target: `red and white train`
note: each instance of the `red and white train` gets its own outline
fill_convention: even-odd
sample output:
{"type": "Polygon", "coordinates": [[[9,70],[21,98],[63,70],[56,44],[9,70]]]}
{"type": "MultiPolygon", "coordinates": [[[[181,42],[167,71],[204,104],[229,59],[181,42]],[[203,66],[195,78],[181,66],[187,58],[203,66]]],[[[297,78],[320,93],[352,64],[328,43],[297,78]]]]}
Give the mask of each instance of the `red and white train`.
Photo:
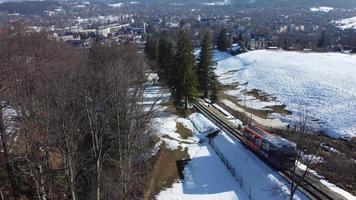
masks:
{"type": "Polygon", "coordinates": [[[254,127],[245,127],[243,130],[243,135],[242,139],[245,144],[252,150],[260,155],[264,158],[274,166],[279,169],[284,169],[291,168],[295,163],[297,153],[295,145],[291,142],[283,138],[274,135],[258,127],[254,127]]]}

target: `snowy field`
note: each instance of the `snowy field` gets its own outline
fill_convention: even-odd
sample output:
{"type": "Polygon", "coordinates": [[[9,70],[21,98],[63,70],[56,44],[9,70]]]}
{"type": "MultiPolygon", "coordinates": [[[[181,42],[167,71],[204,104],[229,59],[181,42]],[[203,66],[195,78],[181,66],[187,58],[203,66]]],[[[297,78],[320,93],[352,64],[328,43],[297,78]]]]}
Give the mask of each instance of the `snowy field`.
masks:
{"type": "Polygon", "coordinates": [[[329,12],[333,10],[334,10],[334,8],[325,6],[322,6],[318,7],[314,7],[310,8],[310,11],[315,12],[329,12]]]}
{"type": "Polygon", "coordinates": [[[336,26],[344,30],[345,29],[356,29],[356,16],[354,17],[348,18],[336,21],[331,22],[335,24],[338,25],[336,26]]]}
{"type": "MultiPolygon", "coordinates": [[[[287,109],[293,112],[292,116],[287,117],[279,116],[284,121],[296,120],[295,117],[299,110],[304,110],[313,118],[320,120],[321,129],[331,136],[337,138],[341,135],[347,135],[356,136],[356,56],[337,53],[309,53],[263,50],[258,50],[234,56],[221,52],[215,51],[214,58],[218,63],[216,71],[220,81],[224,84],[232,84],[248,82],[248,90],[255,88],[260,90],[275,97],[274,104],[283,104],[287,106],[287,109]]],[[[263,102],[267,105],[270,103],[251,99],[253,103],[247,106],[258,109],[263,109],[263,102]]],[[[226,91],[231,95],[241,98],[241,90],[245,88],[242,86],[236,90],[226,91]]]]}

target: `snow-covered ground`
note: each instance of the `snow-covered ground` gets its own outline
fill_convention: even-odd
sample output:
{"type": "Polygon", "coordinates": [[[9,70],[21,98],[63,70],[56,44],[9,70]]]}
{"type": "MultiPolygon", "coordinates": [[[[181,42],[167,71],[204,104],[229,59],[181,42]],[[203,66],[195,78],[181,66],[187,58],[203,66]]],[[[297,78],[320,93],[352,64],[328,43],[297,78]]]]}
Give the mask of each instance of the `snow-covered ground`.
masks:
{"type": "MultiPolygon", "coordinates": [[[[238,179],[232,175],[215,151],[210,145],[206,137],[207,131],[217,127],[215,125],[200,114],[194,113],[187,118],[182,118],[165,111],[165,107],[158,104],[156,109],[158,113],[152,123],[153,132],[162,140],[155,145],[153,153],[157,151],[157,147],[164,141],[167,147],[173,150],[182,149],[187,149],[191,160],[187,164],[184,169],[184,180],[180,180],[172,185],[172,187],[162,190],[155,198],[159,200],[182,199],[240,200],[244,200],[253,199],[272,199],[286,199],[286,191],[284,191],[277,197],[272,194],[273,188],[287,188],[282,178],[277,175],[262,162],[255,157],[252,153],[236,140],[223,133],[214,139],[216,146],[225,156],[236,169],[242,178],[238,179]],[[177,122],[181,124],[192,131],[193,136],[186,139],[181,138],[176,129],[177,122]]],[[[163,102],[169,99],[169,92],[156,85],[152,85],[147,88],[146,100],[143,105],[148,105],[153,102],[158,98],[163,102]]],[[[155,76],[150,74],[149,79],[154,83],[155,76]]],[[[306,199],[300,193],[296,199],[306,199]]]]}
{"type": "Polygon", "coordinates": [[[319,7],[314,7],[310,8],[310,11],[315,12],[329,12],[335,9],[331,7],[321,6],[319,7]]]}
{"type": "MultiPolygon", "coordinates": [[[[330,136],[337,138],[341,135],[347,135],[356,136],[356,56],[337,53],[310,53],[264,50],[257,50],[235,56],[225,53],[217,51],[214,52],[214,58],[218,63],[216,72],[219,77],[220,82],[224,84],[232,84],[248,82],[248,89],[250,90],[254,88],[258,89],[277,98],[275,103],[286,105],[288,110],[294,113],[287,118],[280,116],[281,119],[287,121],[294,121],[299,110],[304,110],[312,117],[320,120],[321,128],[330,136]]],[[[261,104],[256,101],[248,106],[261,108],[261,104]]],[[[228,92],[238,97],[241,91],[237,90],[228,92]]]]}
{"type": "MultiPolygon", "coordinates": [[[[182,146],[188,149],[188,153],[191,159],[185,167],[184,172],[184,180],[175,183],[169,188],[163,190],[155,197],[159,200],[176,199],[222,199],[226,200],[235,199],[249,199],[249,198],[257,200],[262,199],[266,200],[279,199],[288,199],[288,184],[276,173],[261,161],[238,141],[225,133],[220,133],[213,141],[219,151],[223,153],[225,157],[234,168],[238,175],[237,179],[229,172],[212,147],[208,143],[204,133],[212,128],[216,128],[216,126],[200,114],[194,113],[188,117],[191,120],[170,116],[183,123],[185,127],[191,129],[194,134],[194,136],[188,140],[197,141],[202,141],[189,144],[185,144],[182,146]]],[[[164,130],[168,130],[176,125],[169,123],[164,123],[168,119],[161,121],[160,126],[164,130]]],[[[179,139],[179,134],[168,131],[164,133],[168,133],[171,138],[179,139]]],[[[295,199],[307,199],[304,195],[298,192],[295,199]]],[[[173,142],[167,146],[176,146],[177,143],[173,140],[165,140],[166,143],[173,142]]]]}
{"type": "MultiPolygon", "coordinates": [[[[224,132],[219,133],[212,141],[218,151],[223,154],[230,166],[234,168],[236,176],[234,177],[212,147],[208,142],[206,135],[208,131],[216,127],[213,123],[197,112],[192,114],[187,118],[182,118],[165,111],[165,107],[161,105],[157,105],[158,114],[152,122],[152,126],[156,135],[162,139],[156,144],[153,153],[157,152],[163,140],[169,149],[187,149],[191,159],[184,169],[184,180],[179,180],[170,187],[163,190],[155,197],[159,200],[182,199],[187,199],[242,200],[252,199],[257,200],[288,199],[288,184],[276,173],[255,156],[249,149],[246,149],[244,145],[224,132]],[[176,129],[177,122],[181,124],[192,131],[193,136],[186,139],[181,138],[176,129]]],[[[148,87],[147,101],[143,103],[147,105],[157,101],[153,100],[159,98],[162,103],[169,100],[170,95],[168,91],[156,85],[152,85],[148,87]]],[[[351,194],[333,185],[325,180],[322,181],[326,185],[350,199],[354,198],[351,194]]],[[[308,199],[302,194],[297,191],[296,199],[308,199]]],[[[155,82],[156,75],[150,75],[151,84],[155,82]]]]}
{"type": "Polygon", "coordinates": [[[354,17],[348,18],[335,21],[331,22],[333,23],[338,27],[341,29],[356,29],[356,16],[354,17]]]}
{"type": "MultiPolygon", "coordinates": [[[[286,128],[286,127],[288,124],[284,122],[283,122],[278,118],[275,117],[282,117],[278,114],[272,115],[267,119],[259,117],[251,113],[246,114],[251,117],[252,117],[253,120],[259,124],[268,127],[272,127],[282,129],[286,128]]],[[[226,99],[222,99],[221,102],[222,103],[226,106],[233,110],[240,112],[247,112],[245,111],[241,108],[237,106],[232,102],[226,99]]]]}
{"type": "MultiPolygon", "coordinates": [[[[216,154],[206,142],[198,143],[204,137],[204,133],[201,134],[193,125],[190,119],[182,118],[165,111],[165,106],[157,104],[154,109],[157,111],[157,116],[153,119],[152,124],[153,132],[162,140],[156,144],[154,148],[150,153],[154,154],[158,151],[158,147],[164,142],[167,148],[172,150],[183,149],[187,149],[191,160],[185,167],[184,172],[184,179],[173,184],[172,187],[162,190],[156,197],[157,200],[189,199],[234,200],[247,200],[248,198],[245,192],[239,186],[216,154]],[[194,135],[186,139],[181,138],[176,129],[177,123],[180,123],[187,128],[191,130],[194,135]]],[[[168,91],[160,86],[155,84],[157,78],[155,74],[148,75],[149,83],[147,85],[144,103],[150,109],[149,105],[155,102],[163,103],[169,100],[170,95],[168,91]]],[[[211,123],[200,124],[201,130],[211,127],[211,123]]]]}

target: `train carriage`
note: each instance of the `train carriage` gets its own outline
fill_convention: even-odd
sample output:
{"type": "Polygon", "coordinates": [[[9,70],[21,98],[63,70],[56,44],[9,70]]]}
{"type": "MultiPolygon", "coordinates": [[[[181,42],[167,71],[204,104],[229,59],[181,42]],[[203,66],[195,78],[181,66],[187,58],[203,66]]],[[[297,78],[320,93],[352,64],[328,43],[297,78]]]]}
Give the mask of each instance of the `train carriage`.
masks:
{"type": "Polygon", "coordinates": [[[280,169],[284,169],[292,167],[294,165],[296,157],[296,150],[295,145],[289,141],[281,137],[275,136],[260,128],[256,127],[245,127],[243,133],[243,142],[254,151],[263,157],[276,167],[280,169]]]}

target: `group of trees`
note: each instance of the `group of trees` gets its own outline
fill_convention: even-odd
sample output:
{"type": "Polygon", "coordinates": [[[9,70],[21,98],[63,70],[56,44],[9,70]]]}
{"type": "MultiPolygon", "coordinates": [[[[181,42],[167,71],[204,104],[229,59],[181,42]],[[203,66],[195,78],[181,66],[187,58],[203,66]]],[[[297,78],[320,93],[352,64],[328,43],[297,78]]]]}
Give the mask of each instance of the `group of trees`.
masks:
{"type": "Polygon", "coordinates": [[[5,30],[0,34],[0,128],[2,147],[0,170],[7,172],[1,179],[1,198],[6,199],[133,199],[139,199],[143,192],[149,161],[142,159],[150,146],[149,127],[152,111],[144,107],[143,100],[145,78],[143,60],[137,53],[135,45],[128,43],[118,45],[114,43],[106,44],[94,43],[88,52],[69,47],[53,39],[46,33],[29,33],[22,27],[5,30]],[[17,115],[8,116],[8,110],[13,110],[17,115]]]}
{"type": "Polygon", "coordinates": [[[183,108],[187,110],[189,102],[193,102],[201,91],[203,98],[210,98],[213,102],[217,102],[218,96],[218,84],[217,77],[214,72],[214,67],[212,51],[213,49],[213,43],[211,33],[208,31],[205,32],[204,37],[201,43],[201,48],[199,56],[196,58],[191,40],[187,30],[181,28],[177,36],[177,41],[173,43],[166,32],[162,32],[158,41],[159,42],[154,43],[155,39],[149,38],[147,39],[146,48],[145,47],[146,56],[150,59],[157,57],[158,73],[161,82],[167,85],[171,90],[174,101],[177,108],[183,108]]]}
{"type": "Polygon", "coordinates": [[[231,46],[231,42],[229,38],[227,36],[226,30],[227,29],[223,28],[220,33],[218,37],[217,44],[217,49],[221,51],[227,51],[231,46]]]}

